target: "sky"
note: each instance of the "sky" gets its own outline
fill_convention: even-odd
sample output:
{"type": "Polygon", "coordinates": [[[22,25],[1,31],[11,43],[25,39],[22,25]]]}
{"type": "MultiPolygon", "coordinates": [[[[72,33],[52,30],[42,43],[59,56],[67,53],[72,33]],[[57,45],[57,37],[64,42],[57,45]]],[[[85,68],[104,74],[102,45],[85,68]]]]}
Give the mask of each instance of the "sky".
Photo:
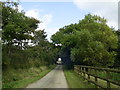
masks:
{"type": "Polygon", "coordinates": [[[118,2],[119,0],[85,0],[51,0],[23,0],[20,2],[19,9],[20,10],[24,10],[26,16],[33,17],[43,22],[41,23],[40,23],[37,30],[41,30],[44,29],[48,36],[47,37],[47,38],[50,42],[50,39],[51,35],[55,34],[59,29],[60,28],[64,27],[65,25],[69,25],[73,23],[78,23],[79,20],[83,19],[86,14],[90,13],[94,15],[98,15],[105,18],[108,22],[107,23],[110,27],[114,27],[117,31],[118,27],[118,2]]]}

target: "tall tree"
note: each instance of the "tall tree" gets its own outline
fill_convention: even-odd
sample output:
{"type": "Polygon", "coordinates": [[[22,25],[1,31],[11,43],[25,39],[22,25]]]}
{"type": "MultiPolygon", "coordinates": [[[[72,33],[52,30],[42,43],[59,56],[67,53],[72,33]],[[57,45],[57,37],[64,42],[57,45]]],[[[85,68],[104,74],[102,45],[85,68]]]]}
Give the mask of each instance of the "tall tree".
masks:
{"type": "Polygon", "coordinates": [[[17,45],[22,47],[23,44],[24,46],[24,41],[27,41],[33,39],[33,36],[30,35],[35,32],[35,30],[40,22],[41,21],[36,20],[36,19],[25,16],[25,14],[23,11],[19,12],[18,8],[16,7],[18,7],[18,3],[14,2],[2,2],[2,16],[3,14],[2,18],[3,22],[2,27],[3,34],[2,32],[2,40],[5,42],[3,43],[9,45],[13,45],[17,44],[17,45]]]}
{"type": "Polygon", "coordinates": [[[120,30],[116,31],[116,32],[118,36],[118,48],[116,49],[117,53],[117,55],[114,65],[114,67],[120,67],[120,30]]]}
{"type": "Polygon", "coordinates": [[[10,65],[14,65],[14,67],[18,65],[19,68],[19,66],[22,62],[24,63],[26,62],[28,58],[26,53],[25,52],[24,50],[23,52],[23,47],[24,47],[26,43],[25,41],[32,40],[34,39],[34,36],[31,36],[32,32],[34,34],[36,27],[37,29],[38,23],[41,21],[36,20],[36,19],[25,16],[25,14],[22,10],[21,13],[18,9],[18,3],[16,2],[11,2],[7,1],[9,2],[1,2],[2,4],[2,21],[3,19],[2,26],[2,39],[3,43],[2,47],[3,46],[2,50],[3,52],[2,56],[3,62],[2,61],[4,69],[5,67],[10,65]],[[25,54],[26,54],[26,56],[22,56],[25,54]]]}
{"type": "Polygon", "coordinates": [[[66,26],[61,29],[57,33],[53,35],[51,39],[52,39],[54,43],[60,43],[62,44],[62,48],[68,48],[69,46],[69,51],[71,59],[74,63],[75,63],[98,66],[108,66],[113,64],[115,58],[113,57],[117,54],[113,50],[117,48],[118,39],[117,36],[112,30],[112,28],[111,28],[106,24],[107,20],[96,15],[95,15],[87,14],[84,19],[80,20],[78,24],[73,24],[66,26]]]}

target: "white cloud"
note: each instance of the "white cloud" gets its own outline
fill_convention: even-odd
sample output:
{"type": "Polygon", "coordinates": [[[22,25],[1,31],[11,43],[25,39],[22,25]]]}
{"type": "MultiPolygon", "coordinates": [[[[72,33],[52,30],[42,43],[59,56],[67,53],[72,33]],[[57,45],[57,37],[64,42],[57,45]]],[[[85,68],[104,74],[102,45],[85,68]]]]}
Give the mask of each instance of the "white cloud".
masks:
{"type": "Polygon", "coordinates": [[[58,30],[59,32],[59,28],[57,27],[53,27],[55,28],[47,28],[46,31],[48,35],[47,38],[50,42],[51,40],[50,39],[51,35],[55,34],[58,30]]]}
{"type": "Polygon", "coordinates": [[[21,2],[72,2],[72,0],[21,0],[21,2]]]}
{"type": "Polygon", "coordinates": [[[30,9],[32,10],[28,10],[25,14],[26,16],[33,17],[37,19],[40,19],[39,13],[41,12],[37,9],[30,9]]]}
{"type": "Polygon", "coordinates": [[[95,0],[97,1],[93,0],[75,0],[73,1],[76,6],[80,9],[84,10],[90,13],[98,15],[107,19],[108,21],[107,25],[108,24],[111,28],[111,26],[115,27],[115,29],[118,29],[118,0],[95,0]]]}
{"type": "Polygon", "coordinates": [[[47,25],[51,22],[52,18],[52,15],[50,14],[46,14],[42,16],[40,13],[42,13],[40,12],[44,10],[34,9],[30,9],[32,10],[28,10],[25,15],[31,17],[33,17],[41,21],[42,21],[38,26],[37,30],[41,30],[46,29],[47,25]]]}
{"type": "Polygon", "coordinates": [[[47,25],[51,22],[52,18],[52,15],[51,14],[48,14],[44,15],[41,19],[42,23],[39,24],[39,28],[37,30],[41,29],[45,29],[46,31],[47,25]]]}
{"type": "MultiPolygon", "coordinates": [[[[32,10],[28,10],[25,15],[31,17],[33,17],[41,21],[43,21],[37,26],[39,27],[35,30],[41,30],[45,29],[45,31],[48,35],[47,38],[50,42],[50,39],[51,35],[55,33],[58,29],[59,28],[47,28],[48,24],[50,23],[52,19],[52,15],[50,14],[41,15],[41,10],[35,9],[30,9],[32,10]]],[[[43,11],[43,10],[42,9],[42,11],[43,11]]]]}
{"type": "Polygon", "coordinates": [[[23,9],[22,5],[18,5],[18,10],[20,11],[24,10],[23,9]]]}
{"type": "Polygon", "coordinates": [[[75,2],[118,2],[120,0],[72,0],[75,2]]]}
{"type": "Polygon", "coordinates": [[[52,15],[51,14],[47,14],[45,15],[44,15],[42,19],[44,20],[44,22],[48,24],[48,22],[49,24],[52,18],[52,15]]]}
{"type": "Polygon", "coordinates": [[[17,7],[13,6],[12,8],[14,9],[18,9],[18,10],[20,13],[23,9],[22,5],[18,5],[17,7]]]}

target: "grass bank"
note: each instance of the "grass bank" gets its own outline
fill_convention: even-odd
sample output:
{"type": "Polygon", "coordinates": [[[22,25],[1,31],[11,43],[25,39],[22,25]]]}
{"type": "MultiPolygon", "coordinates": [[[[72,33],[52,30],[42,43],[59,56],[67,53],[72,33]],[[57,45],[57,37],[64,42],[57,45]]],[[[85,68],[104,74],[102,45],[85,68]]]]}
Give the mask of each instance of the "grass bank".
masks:
{"type": "Polygon", "coordinates": [[[69,88],[74,88],[72,89],[77,88],[94,88],[96,87],[92,84],[87,84],[89,83],[80,76],[72,70],[68,70],[64,69],[65,76],[68,84],[69,88]]]}
{"type": "MultiPolygon", "coordinates": [[[[109,73],[110,79],[111,80],[119,83],[120,81],[120,74],[118,73],[111,72],[109,73]]],[[[101,71],[100,71],[96,73],[98,74],[97,75],[101,77],[106,78],[106,72],[104,71],[105,72],[101,71]]],[[[94,72],[95,71],[91,72],[94,73],[94,72]]]]}
{"type": "MultiPolygon", "coordinates": [[[[102,87],[107,88],[107,84],[106,81],[98,78],[98,81],[99,85],[104,86],[102,87]]],[[[119,86],[111,83],[110,86],[111,88],[115,89],[119,89],[119,86]]],[[[90,76],[90,80],[95,81],[95,78],[92,76],[90,76]]],[[[87,78],[87,74],[85,74],[86,79],[87,78]]],[[[100,73],[100,75],[101,75],[101,74],[100,73]]]]}
{"type": "Polygon", "coordinates": [[[34,82],[38,80],[44,76],[49,72],[56,66],[54,65],[52,65],[48,67],[44,66],[37,68],[33,67],[35,68],[25,69],[20,69],[18,70],[10,69],[10,71],[6,72],[3,73],[3,82],[2,87],[5,88],[23,88],[27,86],[29,84],[34,82]]]}
{"type": "MultiPolygon", "coordinates": [[[[87,82],[89,81],[82,79],[84,78],[72,70],[68,70],[64,69],[65,76],[67,80],[69,87],[70,88],[74,88],[72,89],[77,88],[96,88],[96,86],[94,84],[90,83],[87,82]]],[[[106,88],[107,84],[106,81],[102,80],[103,79],[98,79],[98,83],[102,86],[106,88]]],[[[111,84],[111,88],[115,88],[118,89],[118,86],[113,84],[111,84]]],[[[95,78],[91,76],[90,77],[90,78],[93,82],[95,79],[95,78]]],[[[87,79],[87,75],[85,75],[86,77],[87,79]]],[[[100,75],[101,75],[101,74],[100,73],[100,75]]]]}

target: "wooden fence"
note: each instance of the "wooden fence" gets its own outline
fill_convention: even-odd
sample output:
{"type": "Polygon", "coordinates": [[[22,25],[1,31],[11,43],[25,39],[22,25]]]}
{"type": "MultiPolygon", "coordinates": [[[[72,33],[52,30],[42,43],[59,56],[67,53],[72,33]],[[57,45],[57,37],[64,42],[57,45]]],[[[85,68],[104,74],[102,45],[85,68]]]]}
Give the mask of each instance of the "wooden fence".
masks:
{"type": "Polygon", "coordinates": [[[105,88],[109,88],[110,89],[111,88],[111,84],[113,84],[117,86],[118,86],[119,90],[120,88],[120,82],[118,82],[111,80],[110,73],[119,73],[120,75],[120,70],[116,70],[107,68],[103,68],[95,67],[88,66],[74,65],[74,71],[81,75],[81,76],[89,82],[93,83],[93,85],[94,83],[96,87],[99,87],[105,89],[105,88]],[[100,79],[106,81],[106,86],[101,85],[98,81],[98,79],[100,79]],[[99,71],[105,72],[103,73],[107,76],[106,77],[102,77],[99,75],[97,75],[101,72],[99,71]],[[94,77],[94,81],[93,78],[91,81],[91,77],[94,77]]]}

